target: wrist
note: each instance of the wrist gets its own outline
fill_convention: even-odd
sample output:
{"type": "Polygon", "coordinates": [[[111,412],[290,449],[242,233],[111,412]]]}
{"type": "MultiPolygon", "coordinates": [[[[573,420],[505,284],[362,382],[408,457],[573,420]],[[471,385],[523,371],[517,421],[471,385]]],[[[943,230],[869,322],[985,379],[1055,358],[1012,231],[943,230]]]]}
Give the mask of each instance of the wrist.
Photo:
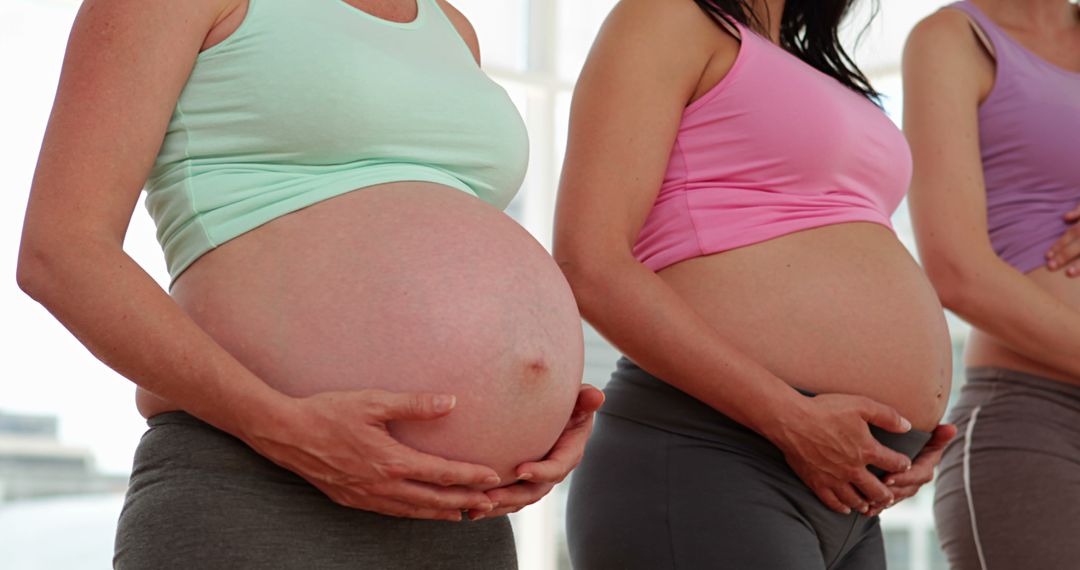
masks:
{"type": "Polygon", "coordinates": [[[798,424],[807,414],[806,407],[810,399],[793,389],[785,389],[772,395],[765,401],[765,405],[757,407],[755,415],[751,420],[751,428],[777,446],[783,448],[783,444],[794,425],[798,424]]]}
{"type": "Polygon", "coordinates": [[[294,433],[303,422],[301,418],[302,414],[301,398],[295,398],[270,389],[263,397],[245,401],[234,408],[233,419],[235,426],[230,432],[253,448],[261,441],[278,440],[281,433],[294,433]]]}

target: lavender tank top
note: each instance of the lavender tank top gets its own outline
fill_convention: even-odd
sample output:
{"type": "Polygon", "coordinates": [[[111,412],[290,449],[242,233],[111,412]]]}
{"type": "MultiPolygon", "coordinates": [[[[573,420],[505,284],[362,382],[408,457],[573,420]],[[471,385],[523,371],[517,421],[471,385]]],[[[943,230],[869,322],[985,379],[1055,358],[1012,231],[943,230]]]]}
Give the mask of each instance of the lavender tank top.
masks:
{"type": "Polygon", "coordinates": [[[996,77],[992,90],[978,110],[980,147],[987,195],[987,217],[990,239],[996,253],[1009,264],[1025,273],[1046,264],[1045,252],[1070,227],[1062,217],[1080,202],[1080,74],[1054,65],[1036,55],[1007,34],[976,6],[966,0],[948,6],[964,12],[982,29],[994,48],[996,61],[996,77]]]}

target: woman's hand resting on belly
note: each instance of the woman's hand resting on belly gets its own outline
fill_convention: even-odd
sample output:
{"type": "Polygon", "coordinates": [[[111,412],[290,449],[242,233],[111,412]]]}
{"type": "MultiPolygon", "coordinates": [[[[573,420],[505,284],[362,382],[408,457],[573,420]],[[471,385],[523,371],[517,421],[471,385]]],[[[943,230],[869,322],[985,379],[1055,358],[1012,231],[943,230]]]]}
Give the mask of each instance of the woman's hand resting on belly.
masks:
{"type": "Polygon", "coordinates": [[[402,517],[460,521],[465,510],[473,520],[515,512],[543,497],[579,463],[591,428],[593,414],[603,401],[602,393],[586,385],[581,391],[570,423],[550,453],[543,460],[518,466],[519,483],[485,492],[471,487],[493,487],[503,483],[492,468],[449,460],[414,450],[392,438],[386,424],[391,421],[423,421],[436,419],[451,413],[457,400],[451,395],[421,394],[401,394],[375,390],[323,393],[296,400],[281,421],[258,423],[239,436],[261,455],[304,478],[339,505],[402,517]]]}
{"type": "Polygon", "coordinates": [[[474,520],[516,512],[546,496],[558,483],[562,482],[581,461],[587,440],[592,430],[594,414],[602,405],[604,397],[601,391],[589,385],[582,385],[574,410],[564,431],[547,456],[541,461],[522,464],[517,467],[518,483],[486,492],[497,508],[490,512],[470,511],[470,518],[474,520]]]}
{"type": "Polygon", "coordinates": [[[428,519],[461,520],[461,510],[470,509],[486,512],[494,507],[484,492],[467,487],[475,485],[495,486],[501,482],[493,468],[451,461],[416,451],[396,441],[390,435],[385,423],[396,420],[420,421],[437,419],[451,412],[457,400],[452,396],[428,394],[399,394],[377,390],[351,392],[329,392],[294,400],[295,404],[282,421],[260,423],[238,435],[258,453],[302,477],[340,505],[396,516],[428,519]]]}
{"type": "Polygon", "coordinates": [[[895,501],[893,492],[867,469],[866,465],[874,465],[888,472],[907,472],[912,464],[907,457],[882,445],[869,432],[867,425],[873,425],[893,433],[907,433],[912,425],[892,408],[865,397],[834,394],[825,394],[810,398],[802,397],[798,404],[789,407],[772,421],[757,429],[783,452],[788,463],[810,489],[831,509],[849,514],[852,507],[865,514],[872,508],[887,506],[895,501]]]}

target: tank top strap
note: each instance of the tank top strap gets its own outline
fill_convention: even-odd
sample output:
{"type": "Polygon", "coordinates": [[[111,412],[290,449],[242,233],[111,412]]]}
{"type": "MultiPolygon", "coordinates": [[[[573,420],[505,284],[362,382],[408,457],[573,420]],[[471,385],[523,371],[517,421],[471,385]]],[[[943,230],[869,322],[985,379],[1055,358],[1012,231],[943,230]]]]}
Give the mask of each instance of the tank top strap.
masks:
{"type": "Polygon", "coordinates": [[[999,66],[1008,65],[1013,61],[1024,56],[1024,52],[1006,32],[977,6],[967,0],[963,0],[946,6],[946,8],[955,9],[960,11],[967,15],[980,41],[989,51],[999,66]],[[989,45],[985,46],[988,41],[989,45]]]}

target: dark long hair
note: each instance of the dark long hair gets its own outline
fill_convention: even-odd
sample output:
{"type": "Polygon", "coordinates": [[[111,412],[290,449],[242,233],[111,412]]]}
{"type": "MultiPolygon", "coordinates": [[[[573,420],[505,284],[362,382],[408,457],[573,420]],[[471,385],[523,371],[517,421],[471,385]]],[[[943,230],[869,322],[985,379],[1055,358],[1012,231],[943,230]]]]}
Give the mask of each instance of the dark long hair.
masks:
{"type": "MultiPolygon", "coordinates": [[[[811,66],[832,77],[847,87],[877,103],[880,95],[844,49],[839,40],[839,26],[857,0],[787,0],[781,19],[780,34],[780,46],[811,66]]],[[[730,18],[768,37],[768,25],[755,15],[747,0],[694,0],[698,6],[713,18],[730,18]]],[[[871,20],[878,12],[878,2],[874,0],[871,20]]]]}

